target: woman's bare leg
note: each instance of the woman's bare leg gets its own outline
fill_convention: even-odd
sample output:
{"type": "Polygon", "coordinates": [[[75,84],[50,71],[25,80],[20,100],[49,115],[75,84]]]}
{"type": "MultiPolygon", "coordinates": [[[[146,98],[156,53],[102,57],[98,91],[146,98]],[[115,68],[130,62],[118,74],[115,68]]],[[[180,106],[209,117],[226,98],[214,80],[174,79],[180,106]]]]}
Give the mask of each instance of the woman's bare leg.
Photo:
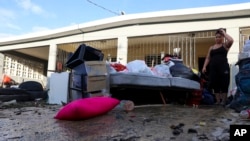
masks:
{"type": "Polygon", "coordinates": [[[213,93],[215,94],[216,102],[215,104],[220,104],[221,96],[221,94],[219,93],[213,93]]]}
{"type": "Polygon", "coordinates": [[[223,93],[221,94],[222,104],[226,104],[227,97],[227,93],[223,93]]]}

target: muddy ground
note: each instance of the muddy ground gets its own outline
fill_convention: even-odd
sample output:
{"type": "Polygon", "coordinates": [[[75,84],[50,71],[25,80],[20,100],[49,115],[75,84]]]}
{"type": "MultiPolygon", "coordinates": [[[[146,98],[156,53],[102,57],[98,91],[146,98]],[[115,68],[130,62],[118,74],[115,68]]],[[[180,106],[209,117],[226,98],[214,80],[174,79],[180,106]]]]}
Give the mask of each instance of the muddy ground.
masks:
{"type": "Polygon", "coordinates": [[[57,120],[53,118],[61,107],[61,105],[49,105],[44,102],[34,103],[36,102],[19,102],[15,104],[7,106],[0,106],[0,141],[166,141],[170,140],[177,141],[210,141],[229,140],[229,128],[231,124],[250,124],[249,120],[243,120],[239,118],[239,114],[233,110],[224,108],[221,106],[200,106],[196,108],[190,106],[171,104],[164,105],[160,104],[148,105],[142,105],[138,106],[132,111],[127,113],[121,110],[115,109],[104,115],[86,120],[78,121],[69,121],[57,120]]]}

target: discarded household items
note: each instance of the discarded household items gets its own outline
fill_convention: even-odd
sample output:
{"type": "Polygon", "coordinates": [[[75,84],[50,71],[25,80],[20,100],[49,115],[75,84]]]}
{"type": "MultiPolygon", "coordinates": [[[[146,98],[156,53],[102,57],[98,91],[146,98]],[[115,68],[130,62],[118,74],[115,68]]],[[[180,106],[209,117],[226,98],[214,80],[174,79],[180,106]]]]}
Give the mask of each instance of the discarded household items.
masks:
{"type": "Polygon", "coordinates": [[[17,102],[24,101],[33,101],[39,98],[46,100],[48,97],[47,91],[45,91],[40,83],[35,81],[26,81],[21,83],[20,83],[17,88],[1,88],[0,91],[0,100],[4,102],[12,100],[16,100],[17,102]]]}
{"type": "Polygon", "coordinates": [[[2,80],[1,87],[4,88],[2,87],[7,88],[9,88],[13,85],[19,84],[9,76],[5,74],[4,73],[2,80]]]}
{"type": "Polygon", "coordinates": [[[29,93],[31,101],[32,100],[41,99],[46,100],[48,98],[48,94],[46,90],[45,91],[42,85],[40,85],[42,84],[36,81],[24,81],[26,82],[22,82],[18,87],[20,89],[22,89],[29,93]]]}
{"type": "Polygon", "coordinates": [[[48,93],[49,98],[48,99],[48,103],[51,104],[56,104],[67,103],[69,95],[68,97],[69,89],[68,91],[69,85],[69,79],[70,73],[68,72],[63,72],[59,73],[55,72],[54,74],[53,72],[49,78],[48,93]]]}
{"type": "Polygon", "coordinates": [[[3,106],[7,106],[14,105],[18,102],[15,100],[9,100],[11,101],[1,102],[0,100],[0,107],[3,106]]]}
{"type": "Polygon", "coordinates": [[[250,40],[247,40],[242,50],[243,51],[239,53],[238,62],[235,64],[239,66],[239,72],[236,74],[235,79],[237,90],[235,95],[232,101],[229,105],[229,107],[236,110],[236,112],[239,112],[250,106],[250,40]]]}
{"type": "Polygon", "coordinates": [[[128,112],[133,110],[135,106],[133,101],[129,100],[121,100],[117,106],[116,105],[115,109],[120,110],[122,110],[128,112]]]}
{"type": "Polygon", "coordinates": [[[242,119],[250,119],[250,109],[245,109],[247,110],[242,110],[239,115],[242,119]]]}
{"type": "Polygon", "coordinates": [[[108,88],[107,79],[107,69],[106,62],[103,61],[104,54],[99,50],[84,44],[81,44],[76,50],[75,52],[70,54],[66,63],[67,68],[71,69],[71,72],[52,73],[50,79],[49,102],[55,104],[67,103],[76,99],[85,98],[93,96],[100,96],[104,91],[109,92],[108,88]]]}
{"type": "Polygon", "coordinates": [[[72,84],[70,88],[71,92],[71,99],[76,99],[84,97],[88,97],[92,96],[90,94],[101,92],[103,89],[107,89],[107,69],[106,64],[103,60],[104,54],[99,50],[89,46],[83,44],[78,47],[78,49],[71,56],[66,63],[66,66],[71,69],[72,69],[71,76],[72,76],[70,82],[73,82],[70,84],[72,84]]]}
{"type": "Polygon", "coordinates": [[[110,81],[110,89],[113,97],[115,97],[121,100],[123,99],[132,100],[136,105],[142,101],[150,100],[147,103],[160,99],[163,104],[166,104],[166,98],[168,102],[173,102],[177,100],[184,101],[186,104],[187,96],[194,90],[200,90],[199,76],[193,73],[192,69],[186,68],[190,73],[186,73],[184,74],[180,72],[179,74],[174,72],[174,70],[182,70],[182,68],[174,68],[175,65],[173,61],[178,60],[175,62],[180,63],[181,59],[173,59],[171,57],[164,59],[164,64],[155,65],[154,67],[150,67],[146,64],[144,60],[135,60],[127,63],[125,67],[119,67],[124,69],[117,71],[116,68],[109,70],[113,71],[109,73],[110,81]],[[140,96],[141,93],[144,93],[143,98],[139,98],[136,96],[140,96]],[[170,73],[172,72],[175,73],[174,76],[170,73]],[[171,93],[170,91],[174,91],[176,93],[171,93]],[[173,69],[171,72],[171,68],[173,69]]]}
{"type": "Polygon", "coordinates": [[[173,77],[179,77],[188,79],[193,80],[199,82],[200,82],[200,79],[198,75],[194,73],[192,69],[188,67],[183,64],[183,60],[181,59],[172,59],[170,60],[174,62],[174,65],[170,67],[170,72],[173,77]]]}

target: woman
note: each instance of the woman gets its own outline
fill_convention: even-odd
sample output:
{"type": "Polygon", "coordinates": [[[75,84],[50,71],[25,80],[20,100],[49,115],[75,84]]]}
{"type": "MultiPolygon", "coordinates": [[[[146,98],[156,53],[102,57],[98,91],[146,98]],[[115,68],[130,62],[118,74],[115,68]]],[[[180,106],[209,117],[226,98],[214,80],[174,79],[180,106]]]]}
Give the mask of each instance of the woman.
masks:
{"type": "Polygon", "coordinates": [[[216,99],[216,104],[225,104],[227,97],[228,90],[230,79],[230,70],[227,58],[227,54],[229,50],[233,43],[233,38],[229,35],[226,33],[224,29],[221,28],[216,31],[215,36],[215,44],[209,48],[209,50],[203,66],[202,72],[205,73],[208,71],[206,69],[208,65],[209,79],[209,87],[212,89],[216,99]]]}

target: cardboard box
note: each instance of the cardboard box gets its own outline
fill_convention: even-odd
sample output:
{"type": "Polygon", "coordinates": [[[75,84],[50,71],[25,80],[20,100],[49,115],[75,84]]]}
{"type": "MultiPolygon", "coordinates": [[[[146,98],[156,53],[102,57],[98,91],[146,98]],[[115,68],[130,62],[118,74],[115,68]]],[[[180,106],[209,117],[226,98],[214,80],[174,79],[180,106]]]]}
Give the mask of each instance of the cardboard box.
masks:
{"type": "Polygon", "coordinates": [[[103,89],[107,89],[105,90],[109,91],[108,82],[107,76],[108,78],[106,62],[102,61],[85,61],[84,63],[72,69],[72,74],[71,78],[72,88],[70,89],[77,89],[78,96],[79,95],[81,95],[83,91],[89,93],[90,93],[103,90],[103,89]]]}
{"type": "Polygon", "coordinates": [[[105,62],[103,61],[88,61],[84,62],[85,63],[79,65],[73,69],[72,68],[72,73],[78,75],[95,76],[103,75],[107,75],[107,67],[105,62]]]}
{"type": "Polygon", "coordinates": [[[107,75],[107,67],[105,62],[103,61],[85,61],[84,65],[85,63],[86,74],[89,76],[94,76],[103,75],[107,75]]]}
{"type": "Polygon", "coordinates": [[[106,75],[102,75],[104,76],[86,76],[86,83],[87,81],[86,85],[87,83],[86,90],[88,92],[99,91],[103,89],[106,89],[107,85],[107,79],[106,75]]]}

